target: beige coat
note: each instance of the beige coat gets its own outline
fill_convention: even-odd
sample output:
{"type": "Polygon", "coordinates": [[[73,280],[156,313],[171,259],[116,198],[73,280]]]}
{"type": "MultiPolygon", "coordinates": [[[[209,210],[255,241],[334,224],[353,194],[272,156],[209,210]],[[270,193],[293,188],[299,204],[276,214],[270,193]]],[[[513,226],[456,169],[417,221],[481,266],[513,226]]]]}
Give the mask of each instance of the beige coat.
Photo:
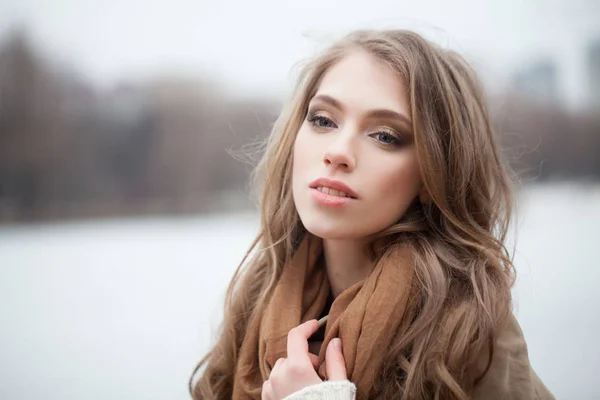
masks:
{"type": "Polygon", "coordinates": [[[477,386],[473,394],[473,399],[490,400],[509,400],[534,399],[538,400],[554,399],[554,397],[535,373],[530,364],[527,347],[522,331],[515,317],[511,314],[504,329],[500,333],[496,341],[492,363],[488,372],[477,386]]]}
{"type": "MultiPolygon", "coordinates": [[[[538,377],[532,368],[529,362],[527,347],[522,331],[515,317],[511,314],[506,325],[499,335],[495,344],[494,357],[488,372],[476,387],[472,397],[475,400],[551,400],[555,398],[538,377]]],[[[354,400],[356,391],[354,384],[349,381],[339,381],[335,382],[324,382],[320,384],[308,387],[285,398],[284,400],[354,400]]]]}

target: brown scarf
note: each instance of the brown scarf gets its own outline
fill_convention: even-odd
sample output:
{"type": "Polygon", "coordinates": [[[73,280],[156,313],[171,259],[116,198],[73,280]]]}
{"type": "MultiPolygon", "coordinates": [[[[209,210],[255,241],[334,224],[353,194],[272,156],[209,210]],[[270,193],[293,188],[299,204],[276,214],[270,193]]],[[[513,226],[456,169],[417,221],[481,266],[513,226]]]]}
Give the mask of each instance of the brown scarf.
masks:
{"type": "MultiPolygon", "coordinates": [[[[319,375],[326,380],[325,351],[330,340],[336,337],[341,338],[348,377],[357,387],[357,399],[367,399],[373,387],[375,377],[381,368],[384,356],[403,318],[412,285],[413,275],[413,263],[407,245],[398,245],[387,251],[378,262],[369,277],[345,290],[335,299],[331,307],[319,356],[319,375]]],[[[293,257],[284,267],[282,274],[264,313],[252,319],[241,347],[234,381],[233,400],[260,399],[263,382],[268,379],[271,370],[277,359],[286,356],[287,335],[289,330],[310,319],[317,319],[324,310],[330,289],[325,269],[317,262],[322,252],[322,240],[309,234],[302,241],[293,257]]]]}

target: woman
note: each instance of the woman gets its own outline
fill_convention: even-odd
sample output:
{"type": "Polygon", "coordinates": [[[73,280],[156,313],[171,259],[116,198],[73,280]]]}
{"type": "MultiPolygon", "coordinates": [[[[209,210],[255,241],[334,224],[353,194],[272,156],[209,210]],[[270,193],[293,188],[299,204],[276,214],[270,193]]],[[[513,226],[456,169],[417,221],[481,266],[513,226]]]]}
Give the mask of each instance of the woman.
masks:
{"type": "Polygon", "coordinates": [[[340,40],[305,68],[291,100],[275,124],[257,175],[262,185],[261,225],[259,234],[228,288],[223,327],[217,343],[199,364],[200,378],[190,388],[194,399],[442,399],[542,399],[553,398],[530,367],[523,335],[512,313],[510,289],[514,279],[513,266],[504,245],[511,211],[511,183],[492,132],[489,117],[476,76],[459,55],[435,46],[414,33],[403,31],[357,31],[340,40]]]}

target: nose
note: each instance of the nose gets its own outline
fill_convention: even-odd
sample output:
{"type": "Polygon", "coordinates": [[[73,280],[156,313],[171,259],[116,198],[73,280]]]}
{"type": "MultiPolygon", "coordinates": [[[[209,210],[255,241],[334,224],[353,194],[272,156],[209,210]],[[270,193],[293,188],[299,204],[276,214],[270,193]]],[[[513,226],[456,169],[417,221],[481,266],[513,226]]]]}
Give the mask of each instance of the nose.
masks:
{"type": "Polygon", "coordinates": [[[349,172],[356,167],[356,159],[352,147],[352,139],[353,135],[345,132],[339,132],[339,133],[326,149],[323,159],[326,166],[335,169],[339,168],[349,172]]]}

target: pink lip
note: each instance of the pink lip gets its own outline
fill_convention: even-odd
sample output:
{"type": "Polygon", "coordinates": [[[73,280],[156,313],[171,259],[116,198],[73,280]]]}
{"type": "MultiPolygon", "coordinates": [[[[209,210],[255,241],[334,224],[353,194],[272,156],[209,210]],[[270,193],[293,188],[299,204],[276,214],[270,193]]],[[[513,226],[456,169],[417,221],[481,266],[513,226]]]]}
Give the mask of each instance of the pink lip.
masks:
{"type": "Polygon", "coordinates": [[[324,205],[331,206],[342,206],[347,204],[356,200],[356,199],[348,197],[342,197],[328,194],[324,193],[317,189],[311,189],[311,193],[314,200],[319,203],[324,205]]]}
{"type": "MultiPolygon", "coordinates": [[[[322,186],[339,191],[343,191],[348,195],[353,198],[345,198],[350,200],[357,199],[358,195],[349,187],[340,181],[333,180],[325,178],[319,178],[311,183],[309,186],[310,188],[315,189],[322,186]]],[[[339,197],[337,196],[330,196],[333,197],[339,197]]],[[[325,195],[325,193],[319,192],[321,193],[325,195]]]]}

